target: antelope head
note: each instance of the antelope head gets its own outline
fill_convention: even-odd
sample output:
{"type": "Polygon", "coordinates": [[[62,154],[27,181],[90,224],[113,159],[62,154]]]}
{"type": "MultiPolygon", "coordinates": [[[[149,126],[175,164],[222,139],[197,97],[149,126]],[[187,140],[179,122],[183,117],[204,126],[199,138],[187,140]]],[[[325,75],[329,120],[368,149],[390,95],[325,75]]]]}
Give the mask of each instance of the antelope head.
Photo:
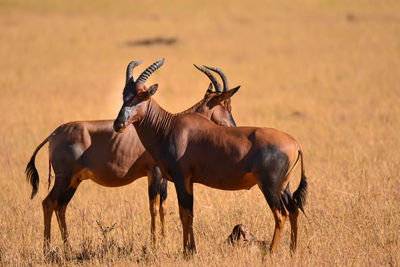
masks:
{"type": "Polygon", "coordinates": [[[148,103],[151,96],[154,95],[158,88],[158,84],[154,84],[148,88],[145,85],[145,83],[151,74],[164,64],[165,59],[163,59],[154,63],[150,66],[140,75],[136,81],[134,81],[133,74],[133,68],[141,64],[144,60],[138,61],[133,61],[128,64],[126,74],[126,83],[123,92],[123,104],[117,118],[114,122],[113,128],[117,132],[123,132],[129,124],[133,123],[143,117],[145,114],[148,103]]]}
{"type": "Polygon", "coordinates": [[[234,95],[238,90],[241,86],[238,86],[232,89],[229,89],[228,80],[225,74],[221,69],[204,66],[200,66],[193,64],[196,68],[206,74],[211,81],[209,88],[206,93],[203,100],[203,104],[198,107],[195,111],[204,115],[216,124],[224,126],[231,126],[236,127],[236,124],[234,120],[231,112],[232,110],[230,97],[234,95]],[[221,86],[209,70],[211,70],[219,74],[223,82],[223,89],[221,86]],[[216,91],[211,91],[213,85],[216,91]]]}

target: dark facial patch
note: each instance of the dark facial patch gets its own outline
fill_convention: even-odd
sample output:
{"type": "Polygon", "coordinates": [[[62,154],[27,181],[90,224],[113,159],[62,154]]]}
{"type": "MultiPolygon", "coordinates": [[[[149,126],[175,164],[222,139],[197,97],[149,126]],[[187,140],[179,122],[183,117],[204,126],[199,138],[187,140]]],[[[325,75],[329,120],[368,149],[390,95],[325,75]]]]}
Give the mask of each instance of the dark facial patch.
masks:
{"type": "Polygon", "coordinates": [[[117,117],[114,122],[113,127],[116,132],[118,132],[123,129],[126,125],[124,124],[127,122],[131,115],[132,109],[130,106],[127,106],[124,104],[121,109],[117,117]]]}
{"type": "Polygon", "coordinates": [[[142,87],[145,89],[138,89],[135,87],[128,89],[124,89],[123,97],[124,101],[123,105],[114,123],[114,131],[119,132],[124,129],[127,125],[132,115],[132,112],[136,110],[140,106],[142,102],[150,98],[150,93],[146,89],[144,85],[142,87]]]}
{"type": "Polygon", "coordinates": [[[123,99],[124,103],[131,102],[136,95],[135,85],[133,82],[128,84],[124,87],[123,94],[123,99]]]}

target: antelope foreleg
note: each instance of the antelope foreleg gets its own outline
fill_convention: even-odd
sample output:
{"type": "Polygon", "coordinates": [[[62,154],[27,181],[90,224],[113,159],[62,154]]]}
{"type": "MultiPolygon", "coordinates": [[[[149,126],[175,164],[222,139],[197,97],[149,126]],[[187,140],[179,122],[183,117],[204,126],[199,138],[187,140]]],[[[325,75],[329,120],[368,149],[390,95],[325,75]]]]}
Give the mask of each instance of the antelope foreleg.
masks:
{"type": "Polygon", "coordinates": [[[157,240],[157,224],[156,219],[158,215],[159,211],[159,201],[160,197],[158,194],[152,199],[150,199],[150,205],[151,223],[151,233],[153,245],[155,245],[157,240]]]}
{"type": "Polygon", "coordinates": [[[166,179],[162,179],[160,185],[160,210],[159,210],[161,225],[161,229],[162,237],[165,238],[167,233],[166,224],[167,206],[168,186],[168,182],[166,179]]]}
{"type": "Polygon", "coordinates": [[[155,245],[157,240],[157,225],[156,218],[159,214],[160,192],[161,173],[158,167],[154,166],[148,172],[148,192],[150,205],[151,225],[151,237],[153,245],[155,245]]]}
{"type": "Polygon", "coordinates": [[[160,210],[159,210],[161,225],[161,233],[163,238],[165,238],[167,234],[166,222],[167,208],[167,201],[166,199],[162,200],[161,198],[160,203],[160,210]]]}
{"type": "Polygon", "coordinates": [[[185,187],[182,180],[174,179],[174,183],[177,191],[179,205],[180,217],[183,229],[183,242],[184,252],[187,253],[187,252],[191,253],[195,252],[196,248],[195,243],[193,231],[193,185],[194,184],[190,183],[185,187]]]}
{"type": "Polygon", "coordinates": [[[183,245],[185,253],[188,252],[190,253],[195,252],[196,249],[195,244],[193,232],[193,211],[184,208],[180,205],[179,204],[180,217],[183,229],[183,245]]]}

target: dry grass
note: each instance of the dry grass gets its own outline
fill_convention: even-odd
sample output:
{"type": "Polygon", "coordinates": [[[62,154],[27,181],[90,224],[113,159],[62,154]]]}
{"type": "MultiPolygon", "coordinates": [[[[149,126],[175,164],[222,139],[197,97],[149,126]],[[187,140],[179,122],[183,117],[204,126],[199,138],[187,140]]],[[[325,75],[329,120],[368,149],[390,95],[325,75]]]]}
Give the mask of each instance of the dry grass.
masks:
{"type": "MultiPolygon", "coordinates": [[[[230,77],[231,85],[243,85],[233,100],[233,112],[238,125],[260,125],[278,128],[292,134],[304,145],[310,188],[307,208],[308,219],[302,218],[299,249],[296,255],[290,258],[288,224],[274,261],[275,265],[330,266],[400,266],[400,185],[399,181],[400,165],[400,107],[400,1],[344,1],[322,0],[294,1],[151,1],[43,1],[0,0],[0,189],[0,265],[46,265],[41,252],[43,229],[41,201],[46,195],[47,151],[39,153],[37,164],[41,178],[39,194],[33,201],[29,200],[30,188],[25,181],[24,169],[35,147],[58,125],[67,121],[115,118],[120,106],[125,67],[130,60],[144,58],[146,64],[166,56],[167,62],[150,80],[161,84],[155,99],[166,109],[174,112],[182,110],[201,98],[208,84],[207,79],[192,67],[192,63],[222,67],[230,77]],[[136,42],[157,37],[177,39],[174,44],[132,45],[136,42]]],[[[173,186],[169,185],[168,239],[155,250],[150,249],[150,229],[146,178],[122,188],[105,188],[88,181],[83,183],[69,205],[67,217],[74,254],[68,259],[60,253],[61,239],[55,218],[51,227],[56,261],[51,264],[76,265],[182,265],[203,266],[262,265],[260,253],[242,246],[234,248],[223,243],[235,224],[243,223],[260,239],[271,240],[274,220],[259,190],[226,192],[195,185],[195,230],[198,252],[193,259],[185,260],[181,254],[181,225],[178,217],[177,202],[173,186]],[[96,221],[104,227],[115,224],[115,229],[103,235],[96,221]]]]}

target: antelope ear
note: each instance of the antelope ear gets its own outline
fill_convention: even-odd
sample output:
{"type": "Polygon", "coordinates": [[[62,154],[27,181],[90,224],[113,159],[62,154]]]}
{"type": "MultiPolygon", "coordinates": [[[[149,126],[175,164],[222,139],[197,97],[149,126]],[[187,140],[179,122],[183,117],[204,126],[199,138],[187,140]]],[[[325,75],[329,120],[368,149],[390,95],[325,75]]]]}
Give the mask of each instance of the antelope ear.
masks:
{"type": "Polygon", "coordinates": [[[237,92],[240,87],[239,85],[238,87],[231,89],[218,95],[213,98],[213,102],[214,100],[215,104],[217,104],[225,100],[230,98],[231,97],[237,92]]]}
{"type": "Polygon", "coordinates": [[[149,89],[148,90],[148,91],[150,95],[151,96],[155,94],[158,88],[158,84],[153,84],[155,85],[151,85],[149,89]]]}

